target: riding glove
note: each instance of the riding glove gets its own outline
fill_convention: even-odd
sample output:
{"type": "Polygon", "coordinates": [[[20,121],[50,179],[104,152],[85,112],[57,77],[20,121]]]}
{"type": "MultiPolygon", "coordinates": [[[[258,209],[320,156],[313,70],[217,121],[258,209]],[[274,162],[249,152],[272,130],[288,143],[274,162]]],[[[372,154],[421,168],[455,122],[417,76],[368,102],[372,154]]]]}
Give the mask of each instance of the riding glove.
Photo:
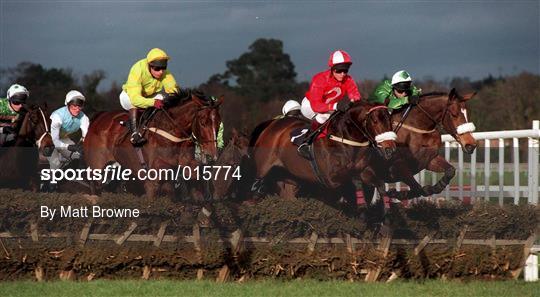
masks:
{"type": "Polygon", "coordinates": [[[158,99],[154,100],[154,108],[158,109],[162,109],[163,107],[163,101],[161,100],[156,100],[158,99]]]}
{"type": "Polygon", "coordinates": [[[412,95],[408,97],[409,104],[413,105],[417,105],[419,103],[420,99],[418,95],[412,95]]]}
{"type": "Polygon", "coordinates": [[[337,107],[336,108],[338,111],[345,112],[352,106],[352,102],[348,99],[342,99],[337,103],[337,107]]]}
{"type": "Polygon", "coordinates": [[[15,129],[13,127],[9,126],[4,126],[6,127],[1,127],[0,129],[1,133],[6,134],[13,134],[15,133],[15,129]]]}
{"type": "Polygon", "coordinates": [[[82,153],[82,151],[83,149],[81,144],[71,144],[73,145],[68,145],[67,150],[72,151],[70,152],[75,152],[82,153]]]}

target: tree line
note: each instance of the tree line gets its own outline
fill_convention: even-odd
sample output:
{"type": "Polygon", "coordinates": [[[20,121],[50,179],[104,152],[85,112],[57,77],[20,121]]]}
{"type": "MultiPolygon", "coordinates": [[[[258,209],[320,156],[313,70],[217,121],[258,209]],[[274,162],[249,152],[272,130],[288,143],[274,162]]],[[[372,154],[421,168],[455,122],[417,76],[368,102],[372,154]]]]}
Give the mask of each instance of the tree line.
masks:
{"type": "MultiPolygon", "coordinates": [[[[224,95],[226,99],[223,105],[221,113],[227,132],[234,128],[249,133],[258,123],[280,114],[283,103],[289,99],[301,100],[309,86],[309,81],[297,81],[297,75],[294,64],[283,50],[283,42],[276,39],[258,39],[249,46],[248,50],[237,58],[226,62],[226,71],[211,75],[207,81],[195,87],[213,95],[224,95]]],[[[448,91],[454,87],[462,94],[475,91],[478,95],[468,103],[472,121],[476,124],[478,131],[486,131],[510,129],[529,129],[533,119],[540,119],[540,75],[524,72],[516,75],[495,77],[491,75],[479,80],[471,80],[466,77],[456,77],[447,82],[442,82],[431,79],[415,80],[415,84],[425,92],[438,91],[448,91]]],[[[3,97],[10,84],[17,83],[24,85],[31,91],[31,100],[47,103],[51,109],[61,106],[66,92],[71,89],[81,90],[88,100],[84,111],[91,116],[94,112],[120,108],[117,97],[121,91],[121,85],[114,81],[106,91],[98,91],[97,87],[106,77],[106,73],[100,69],[77,77],[71,69],[59,68],[46,68],[37,63],[23,62],[12,68],[1,69],[0,91],[3,97]]],[[[366,99],[380,81],[366,79],[357,82],[362,96],[366,99]]]]}

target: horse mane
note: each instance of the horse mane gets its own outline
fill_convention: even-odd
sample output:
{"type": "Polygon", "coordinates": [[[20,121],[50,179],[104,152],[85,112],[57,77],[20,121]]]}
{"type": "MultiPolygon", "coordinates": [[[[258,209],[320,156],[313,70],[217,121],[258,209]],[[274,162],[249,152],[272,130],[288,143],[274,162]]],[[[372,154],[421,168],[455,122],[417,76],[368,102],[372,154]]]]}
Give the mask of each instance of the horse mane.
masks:
{"type": "Polygon", "coordinates": [[[424,97],[435,97],[446,96],[450,93],[445,92],[435,91],[433,92],[431,92],[423,94],[420,95],[421,98],[430,99],[424,97]]]}
{"type": "Polygon", "coordinates": [[[213,106],[216,102],[215,97],[206,95],[203,91],[198,89],[180,88],[177,92],[170,94],[167,98],[166,103],[167,107],[178,106],[190,101],[193,95],[194,96],[201,100],[205,106],[213,106]]]}

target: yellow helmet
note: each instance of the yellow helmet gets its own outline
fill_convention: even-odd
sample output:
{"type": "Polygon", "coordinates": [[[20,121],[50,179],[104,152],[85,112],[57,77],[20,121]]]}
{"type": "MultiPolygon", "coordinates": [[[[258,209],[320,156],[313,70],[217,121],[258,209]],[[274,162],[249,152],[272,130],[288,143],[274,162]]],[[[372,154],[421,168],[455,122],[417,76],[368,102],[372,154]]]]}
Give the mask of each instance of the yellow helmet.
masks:
{"type": "Polygon", "coordinates": [[[152,66],[165,67],[167,66],[167,62],[170,58],[164,51],[158,48],[153,48],[148,52],[147,57],[148,64],[152,66]]]}

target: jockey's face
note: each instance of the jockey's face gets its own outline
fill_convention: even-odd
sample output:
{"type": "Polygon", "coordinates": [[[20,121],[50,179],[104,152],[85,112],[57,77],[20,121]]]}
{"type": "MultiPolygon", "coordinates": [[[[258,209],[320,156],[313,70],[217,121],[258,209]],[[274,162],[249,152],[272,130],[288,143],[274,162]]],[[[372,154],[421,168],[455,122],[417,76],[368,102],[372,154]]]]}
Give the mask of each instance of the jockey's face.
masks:
{"type": "Polygon", "coordinates": [[[165,67],[161,67],[149,66],[151,75],[156,79],[160,79],[164,74],[166,69],[165,67]]]}
{"type": "Polygon", "coordinates": [[[17,102],[18,103],[12,102],[10,102],[10,105],[13,110],[14,111],[18,113],[21,109],[22,108],[22,104],[17,102]]]}
{"type": "Polygon", "coordinates": [[[79,115],[82,109],[82,106],[75,105],[73,104],[69,104],[68,107],[68,109],[71,115],[74,116],[74,117],[79,115]]]}
{"type": "Polygon", "coordinates": [[[348,72],[348,70],[339,69],[335,69],[333,70],[332,71],[333,77],[338,81],[340,82],[343,81],[348,72]]]}
{"type": "Polygon", "coordinates": [[[394,88],[393,90],[394,94],[397,98],[402,98],[407,96],[407,91],[405,90],[398,90],[394,88]]]}

